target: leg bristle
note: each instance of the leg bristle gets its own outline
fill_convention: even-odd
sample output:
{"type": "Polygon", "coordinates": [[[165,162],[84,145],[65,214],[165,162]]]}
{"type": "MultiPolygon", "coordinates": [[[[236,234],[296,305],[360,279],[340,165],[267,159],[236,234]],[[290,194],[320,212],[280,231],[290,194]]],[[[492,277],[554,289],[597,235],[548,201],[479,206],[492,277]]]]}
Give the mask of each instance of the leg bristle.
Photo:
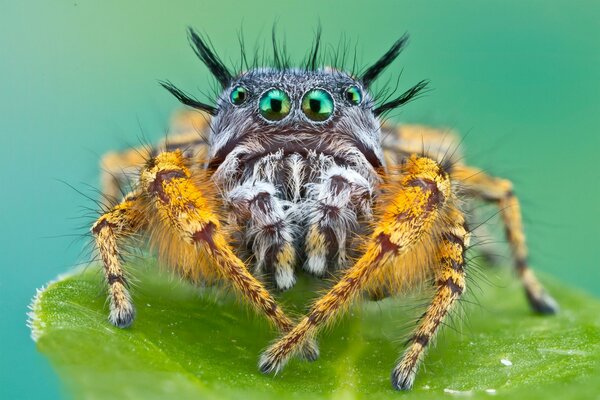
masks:
{"type": "Polygon", "coordinates": [[[134,306],[130,303],[128,306],[122,307],[119,309],[112,309],[109,316],[109,321],[115,326],[121,328],[126,328],[130,327],[133,322],[135,318],[135,314],[136,314],[134,306]]]}
{"type": "Polygon", "coordinates": [[[309,255],[304,267],[306,271],[315,276],[320,277],[324,275],[326,271],[327,265],[326,256],[322,255],[317,256],[315,255],[309,255]]]}
{"type": "Polygon", "coordinates": [[[296,279],[292,268],[285,268],[282,264],[275,270],[275,281],[278,289],[284,291],[289,289],[295,285],[296,279]]]}

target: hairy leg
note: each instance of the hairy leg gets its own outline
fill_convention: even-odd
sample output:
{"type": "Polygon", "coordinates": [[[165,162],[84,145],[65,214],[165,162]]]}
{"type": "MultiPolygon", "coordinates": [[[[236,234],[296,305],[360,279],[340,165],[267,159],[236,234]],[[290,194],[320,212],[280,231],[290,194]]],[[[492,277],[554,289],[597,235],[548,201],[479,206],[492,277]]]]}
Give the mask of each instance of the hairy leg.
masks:
{"type": "Polygon", "coordinates": [[[135,309],[128,291],[126,278],[120,262],[120,254],[118,242],[131,237],[142,230],[144,225],[144,218],[141,212],[141,202],[139,196],[134,194],[128,194],[123,201],[104,214],[96,221],[91,230],[104,267],[105,277],[109,287],[110,314],[109,319],[113,325],[123,328],[128,327],[132,323],[135,316],[135,309]]]}
{"type": "Polygon", "coordinates": [[[422,317],[417,328],[408,342],[408,346],[399,362],[392,372],[392,385],[399,390],[408,390],[412,388],[419,365],[423,358],[428,347],[455,303],[465,291],[465,260],[464,253],[468,245],[469,237],[462,214],[454,208],[447,216],[448,221],[446,229],[442,230],[440,243],[436,255],[436,264],[435,283],[437,288],[433,300],[422,317]]]}
{"type": "Polygon", "coordinates": [[[307,257],[305,269],[315,275],[322,276],[328,269],[328,259],[332,262],[331,270],[345,267],[347,263],[346,250],[348,232],[356,232],[358,225],[359,216],[366,217],[372,213],[370,208],[372,191],[368,181],[355,171],[335,166],[324,173],[321,182],[313,184],[309,187],[307,196],[309,199],[304,207],[309,221],[306,237],[305,248],[307,257]]]}
{"type": "MultiPolygon", "coordinates": [[[[162,153],[152,160],[142,172],[140,179],[140,188],[150,199],[159,220],[178,233],[181,239],[187,243],[194,246],[208,259],[212,261],[221,278],[229,282],[242,298],[256,309],[258,313],[265,315],[274,326],[282,333],[288,332],[293,326],[292,322],[286,315],[262,283],[253,276],[242,261],[237,257],[229,243],[229,239],[222,229],[217,212],[216,191],[209,180],[199,176],[199,172],[193,177],[190,169],[186,167],[183,155],[180,151],[162,153]]],[[[305,358],[312,360],[318,358],[318,350],[314,342],[307,342],[302,351],[305,358]]]]}
{"type": "Polygon", "coordinates": [[[294,268],[296,257],[296,252],[294,245],[295,232],[286,215],[292,210],[285,210],[283,202],[277,197],[278,193],[275,187],[271,183],[257,182],[248,182],[230,191],[225,197],[232,209],[231,215],[238,226],[246,228],[246,240],[251,243],[256,262],[255,270],[259,273],[266,271],[273,274],[276,285],[279,289],[284,290],[291,288],[295,284],[294,268]]]}
{"type": "Polygon", "coordinates": [[[282,368],[290,357],[308,340],[314,337],[320,329],[333,321],[335,317],[347,307],[361,290],[365,288],[371,275],[386,264],[395,261],[413,247],[424,235],[431,231],[452,194],[449,177],[433,160],[426,158],[411,157],[403,167],[403,173],[397,177],[393,177],[388,187],[388,192],[381,201],[383,208],[372,235],[366,244],[364,253],[353,266],[349,268],[336,284],[324,296],[317,300],[305,318],[288,333],[268,349],[261,357],[259,365],[260,370],[265,373],[276,372],[282,368]]]}
{"type": "MultiPolygon", "coordinates": [[[[478,198],[498,205],[504,224],[508,241],[515,261],[515,265],[518,275],[524,286],[529,303],[534,311],[544,314],[552,314],[558,311],[558,304],[547,292],[537,278],[528,264],[528,255],[519,202],[512,189],[512,183],[508,180],[490,176],[479,169],[467,166],[462,161],[459,137],[452,131],[435,129],[414,125],[384,126],[385,139],[383,144],[386,160],[393,165],[412,153],[422,153],[443,164],[451,166],[451,177],[478,198]]],[[[476,236],[490,236],[485,231],[485,227],[480,227],[476,236]]],[[[493,249],[489,246],[481,249],[488,252],[487,257],[492,258],[493,249]]]]}
{"type": "Polygon", "coordinates": [[[467,190],[477,197],[489,202],[497,204],[505,227],[507,239],[510,245],[515,262],[516,271],[524,286],[528,300],[533,310],[543,314],[555,314],[559,308],[557,303],[548,293],[541,284],[528,264],[528,252],[521,214],[520,204],[512,189],[512,183],[508,180],[490,176],[481,170],[476,168],[458,165],[451,171],[452,178],[458,182],[467,190]]]}

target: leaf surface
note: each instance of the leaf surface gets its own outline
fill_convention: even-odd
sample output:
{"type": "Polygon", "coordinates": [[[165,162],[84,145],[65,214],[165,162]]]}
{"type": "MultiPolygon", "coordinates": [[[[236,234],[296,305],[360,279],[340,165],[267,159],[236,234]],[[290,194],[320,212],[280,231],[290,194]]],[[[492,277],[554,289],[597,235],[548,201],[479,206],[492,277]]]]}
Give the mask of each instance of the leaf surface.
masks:
{"type": "MultiPolygon", "coordinates": [[[[367,399],[390,398],[435,399],[443,397],[494,398],[598,398],[600,391],[600,301],[588,295],[545,279],[562,308],[558,316],[542,317],[530,313],[516,279],[503,275],[484,282],[471,282],[471,293],[438,338],[436,346],[430,350],[418,375],[412,393],[398,393],[392,389],[389,380],[390,373],[424,301],[424,295],[356,304],[343,319],[320,335],[321,358],[312,364],[295,359],[276,377],[259,374],[256,366],[259,354],[277,336],[267,324],[224,290],[196,287],[159,271],[151,260],[129,269],[136,271],[132,291],[138,314],[132,327],[124,330],[113,327],[107,321],[108,310],[100,269],[91,267],[57,280],[38,293],[32,305],[31,328],[39,350],[47,356],[69,391],[77,398],[102,399],[216,398],[273,399],[290,398],[367,399]]],[[[316,294],[315,282],[305,277],[297,287],[279,297],[285,309],[300,313],[316,294]]]]}

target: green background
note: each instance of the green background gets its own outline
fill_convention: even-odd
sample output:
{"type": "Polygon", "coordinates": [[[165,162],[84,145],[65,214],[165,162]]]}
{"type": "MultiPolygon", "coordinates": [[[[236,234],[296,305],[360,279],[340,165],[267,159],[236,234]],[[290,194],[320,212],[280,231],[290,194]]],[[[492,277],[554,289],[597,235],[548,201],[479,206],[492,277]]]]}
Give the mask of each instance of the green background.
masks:
{"type": "Polygon", "coordinates": [[[403,69],[401,88],[427,77],[435,90],[393,116],[395,120],[449,126],[467,134],[464,142],[471,162],[495,174],[512,178],[523,205],[534,266],[599,296],[600,292],[597,247],[600,218],[600,168],[596,165],[600,134],[600,2],[501,1],[371,2],[326,1],[276,2],[186,1],[163,3],[104,1],[73,1],[0,1],[0,227],[0,311],[0,398],[50,398],[60,396],[59,384],[47,362],[37,352],[25,325],[27,305],[36,288],[82,261],[82,241],[71,235],[85,234],[85,207],[93,204],[60,181],[64,181],[94,196],[86,185],[98,186],[98,158],[106,151],[162,137],[176,102],[157,85],[157,79],[168,79],[196,94],[214,86],[205,68],[195,58],[186,41],[185,29],[189,24],[208,34],[224,60],[239,61],[237,36],[242,25],[247,44],[267,42],[274,21],[297,60],[308,50],[320,20],[325,43],[337,44],[342,34],[358,44],[358,57],[362,65],[374,60],[405,30],[412,36],[411,45],[386,75],[392,79],[403,69]]]}

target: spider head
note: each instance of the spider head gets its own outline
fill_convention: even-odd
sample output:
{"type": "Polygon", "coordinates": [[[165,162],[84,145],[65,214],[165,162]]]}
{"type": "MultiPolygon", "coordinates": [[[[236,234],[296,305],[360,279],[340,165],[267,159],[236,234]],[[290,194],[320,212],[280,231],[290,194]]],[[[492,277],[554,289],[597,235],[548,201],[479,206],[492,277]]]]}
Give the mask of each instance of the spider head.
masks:
{"type": "Polygon", "coordinates": [[[274,41],[274,56],[276,67],[252,68],[235,75],[230,72],[201,37],[190,29],[190,41],[197,55],[207,66],[221,84],[222,90],[213,106],[202,103],[190,97],[169,83],[162,84],[184,104],[209,112],[214,116],[211,122],[211,165],[217,168],[226,158],[235,159],[238,166],[250,165],[267,155],[277,153],[282,155],[297,154],[306,158],[311,154],[324,154],[345,165],[364,164],[376,169],[383,166],[383,153],[380,142],[380,115],[407,102],[416,96],[427,84],[423,81],[393,100],[382,103],[373,98],[369,91],[369,86],[377,77],[398,55],[408,40],[404,35],[374,64],[358,76],[334,68],[317,66],[319,36],[304,68],[292,68],[282,65],[274,41]]]}
{"type": "Polygon", "coordinates": [[[215,117],[212,123],[212,157],[217,160],[223,159],[239,146],[256,146],[256,152],[250,149],[241,157],[246,162],[281,149],[284,154],[300,154],[305,156],[312,151],[342,159],[355,154],[350,150],[357,150],[375,167],[382,166],[382,155],[379,144],[379,122],[372,110],[373,103],[368,93],[359,82],[348,74],[330,69],[322,69],[311,71],[300,69],[252,69],[237,76],[219,97],[215,117]]]}

